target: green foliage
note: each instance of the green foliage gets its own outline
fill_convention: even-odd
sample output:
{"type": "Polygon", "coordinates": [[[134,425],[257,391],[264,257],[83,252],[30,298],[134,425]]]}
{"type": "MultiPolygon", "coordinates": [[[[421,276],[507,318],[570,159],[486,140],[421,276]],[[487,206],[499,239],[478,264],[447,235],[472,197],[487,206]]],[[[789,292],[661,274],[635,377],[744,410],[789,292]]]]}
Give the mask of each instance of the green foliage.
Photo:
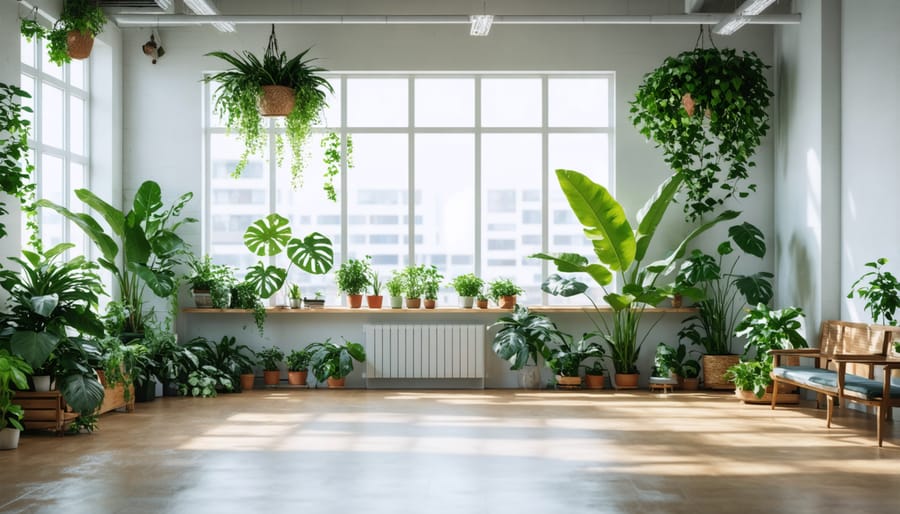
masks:
{"type": "Polygon", "coordinates": [[[501,277],[491,281],[488,285],[488,296],[496,302],[501,296],[516,296],[521,294],[525,291],[521,287],[517,286],[511,279],[501,277]]]}
{"type": "Polygon", "coordinates": [[[147,347],[139,340],[124,343],[117,336],[107,336],[96,341],[101,357],[102,366],[106,380],[105,389],[111,389],[119,385],[124,386],[124,399],[129,402],[131,398],[131,384],[136,383],[145,383],[150,379],[154,364],[150,359],[147,347]]]}
{"type": "Polygon", "coordinates": [[[80,414],[69,426],[68,433],[73,434],[92,433],[98,429],[99,415],[80,414]]]}
{"type": "Polygon", "coordinates": [[[206,254],[201,260],[191,255],[188,262],[191,272],[187,279],[191,284],[192,290],[212,290],[215,285],[219,284],[229,288],[233,285],[235,281],[231,267],[226,265],[214,264],[210,256],[206,254]]]}
{"type": "Polygon", "coordinates": [[[339,291],[342,291],[349,295],[359,295],[364,293],[370,284],[371,269],[369,263],[369,255],[364,259],[349,259],[341,264],[336,273],[336,280],[339,291]]]}
{"type": "Polygon", "coordinates": [[[406,288],[405,281],[405,273],[394,270],[393,273],[392,278],[387,281],[385,285],[390,296],[395,297],[401,296],[406,288]]]}
{"type": "Polygon", "coordinates": [[[472,273],[468,273],[455,277],[450,284],[457,292],[460,297],[473,297],[478,295],[485,284],[484,280],[472,273]]]}
{"type": "Polygon", "coordinates": [[[687,220],[693,221],[721,206],[731,196],[745,197],[757,189],[754,183],[744,187],[740,183],[748,178],[750,169],[754,167],[753,155],[769,128],[767,110],[772,93],[768,88],[764,72],[767,67],[754,52],[745,52],[739,55],[732,49],[696,48],[664,60],[661,66],[646,75],[630,105],[631,120],[641,133],[655,142],[663,151],[665,160],[684,181],[687,193],[684,208],[687,220]],[[721,191],[720,197],[714,194],[715,187],[721,191]]]}
{"type": "Polygon", "coordinates": [[[422,264],[417,266],[413,265],[409,265],[404,268],[402,272],[402,277],[403,291],[407,298],[421,298],[426,291],[425,286],[426,274],[427,270],[426,265],[422,264]]]}
{"type": "Polygon", "coordinates": [[[771,362],[753,360],[755,361],[743,361],[731,367],[727,370],[726,375],[735,385],[736,389],[753,392],[757,398],[762,398],[766,392],[766,389],[773,383],[770,375],[772,368],[771,362]]]}
{"type": "Polygon", "coordinates": [[[584,334],[577,342],[571,335],[562,333],[558,348],[551,352],[551,357],[547,361],[547,365],[557,374],[562,376],[573,377],[579,376],[579,369],[587,359],[592,358],[596,359],[591,369],[595,370],[599,366],[601,376],[603,372],[602,360],[606,355],[603,346],[597,342],[591,340],[600,335],[594,332],[584,334]]]}
{"type": "Polygon", "coordinates": [[[656,376],[665,377],[669,376],[670,372],[685,378],[695,378],[699,376],[700,369],[700,365],[698,361],[693,359],[689,359],[687,347],[683,344],[679,344],[676,349],[662,342],[657,345],[654,361],[654,367],[656,371],[656,376]]]}
{"type": "Polygon", "coordinates": [[[587,366],[585,366],[585,373],[588,375],[598,376],[602,376],[606,374],[606,369],[601,359],[594,360],[594,362],[587,366]]]}
{"type": "Polygon", "coordinates": [[[201,337],[196,338],[188,342],[186,349],[197,357],[192,370],[216,379],[219,387],[229,391],[239,384],[239,374],[251,372],[257,356],[247,345],[238,343],[235,337],[223,336],[219,342],[201,337]],[[209,368],[214,369],[218,373],[209,373],[209,368]],[[228,378],[227,384],[221,380],[222,377],[228,378]]]}
{"type": "Polygon", "coordinates": [[[100,265],[111,272],[118,286],[119,300],[130,313],[124,328],[126,332],[138,332],[143,330],[144,313],[143,308],[145,292],[147,288],[160,298],[168,298],[176,293],[179,283],[175,270],[189,252],[189,246],[177,233],[182,225],[198,221],[189,217],[179,219],[185,206],[194,196],[189,192],[182,195],[168,207],[163,204],[161,188],[155,181],[145,181],[135,194],[131,210],[125,212],[109,204],[87,189],[77,189],[74,194],[105,221],[109,230],[105,230],[96,218],[87,213],[71,211],[46,199],[39,200],[36,205],[54,210],[83,230],[99,249],[102,256],[97,259],[100,265]]]}
{"type": "MultiPolygon", "coordinates": [[[[295,107],[285,119],[285,134],[291,149],[292,187],[299,187],[302,183],[302,173],[305,162],[303,147],[311,132],[311,127],[319,118],[321,111],[326,105],[326,93],[334,91],[328,81],[319,75],[327,70],[310,65],[314,59],[304,59],[310,48],[288,60],[285,51],[279,53],[274,28],[262,60],[248,51],[230,53],[217,51],[206,54],[224,61],[232,68],[206,77],[204,81],[219,84],[215,90],[215,113],[224,118],[227,131],[237,133],[244,143],[244,150],[232,175],[238,177],[247,165],[249,155],[262,155],[266,146],[265,123],[258,109],[263,85],[278,85],[293,88],[295,95],[295,107]]],[[[283,143],[279,135],[276,145],[280,162],[283,143]]]]}
{"type": "Polygon", "coordinates": [[[282,350],[276,346],[273,346],[261,349],[256,355],[262,364],[264,371],[278,371],[278,363],[284,359],[284,354],[282,350]]]}
{"type": "MultiPolygon", "coordinates": [[[[28,216],[29,229],[36,238],[36,227],[33,220],[33,208],[30,204],[34,194],[34,185],[31,181],[31,174],[35,168],[30,161],[28,141],[31,123],[26,113],[33,113],[31,108],[20,103],[22,99],[31,98],[30,94],[18,87],[0,82],[0,191],[16,198],[23,203],[23,210],[28,216]]],[[[8,213],[5,202],[0,202],[0,218],[8,213]]],[[[5,224],[0,223],[0,239],[7,235],[5,224]]]]}
{"type": "Polygon", "coordinates": [[[769,352],[776,349],[807,348],[807,342],[799,331],[802,327],[803,313],[800,308],[790,307],[778,310],[771,310],[764,304],[760,303],[754,308],[749,310],[746,315],[736,328],[736,336],[747,338],[742,359],[748,360],[752,351],[755,355],[755,360],[764,361],[771,365],[773,359],[769,352]]]}
{"type": "Polygon", "coordinates": [[[531,363],[538,365],[541,358],[546,360],[551,357],[550,347],[555,344],[561,346],[566,344],[563,334],[549,318],[542,314],[530,312],[526,307],[516,304],[511,314],[505,315],[487,328],[501,327],[492,341],[492,349],[500,358],[510,363],[510,370],[518,370],[531,363]]]}
{"type": "Polygon", "coordinates": [[[12,403],[12,398],[15,394],[12,390],[13,386],[21,390],[28,390],[27,376],[33,373],[32,367],[20,357],[11,354],[8,350],[0,348],[0,430],[10,426],[20,430],[24,429],[20,422],[24,416],[24,412],[21,406],[12,403]]]}
{"type": "Polygon", "coordinates": [[[102,32],[107,19],[104,13],[96,1],[92,0],[65,0],[60,17],[54,24],[52,29],[46,29],[32,19],[22,19],[20,31],[30,42],[32,38],[47,39],[48,59],[59,66],[72,61],[68,53],[67,36],[68,32],[75,31],[95,36],[102,32]]]}
{"type": "MultiPolygon", "coordinates": [[[[334,184],[335,177],[339,175],[340,171],[341,157],[341,138],[336,132],[329,132],[322,140],[320,144],[324,151],[324,157],[323,161],[326,167],[325,174],[325,181],[323,187],[328,198],[333,201],[337,200],[336,190],[334,184]]],[[[352,136],[348,133],[346,141],[346,164],[348,170],[354,167],[352,158],[353,148],[352,136]]]]}
{"type": "Polygon", "coordinates": [[[285,362],[289,371],[296,372],[301,371],[305,371],[309,368],[311,360],[311,354],[306,349],[302,350],[293,349],[287,356],[285,362]]]}
{"type": "Polygon", "coordinates": [[[353,371],[353,360],[362,363],[366,361],[366,355],[364,347],[360,344],[344,340],[344,344],[338,345],[330,342],[330,337],[323,342],[314,342],[305,349],[311,356],[311,367],[317,382],[325,382],[329,377],[344,378],[353,371]]]}
{"type": "Polygon", "coordinates": [[[231,303],[231,308],[252,310],[255,324],[261,337],[264,333],[264,329],[267,313],[266,309],[259,296],[256,285],[245,280],[237,284],[232,288],[231,303]]]}
{"type": "Polygon", "coordinates": [[[372,293],[373,296],[380,296],[381,294],[382,283],[376,270],[372,269],[369,274],[369,280],[372,293]]]}
{"type": "Polygon", "coordinates": [[[230,391],[234,388],[234,384],[227,374],[216,368],[214,366],[204,365],[188,374],[187,383],[180,385],[180,393],[185,396],[188,395],[205,398],[216,397],[219,389],[230,391]]]}
{"type": "Polygon", "coordinates": [[[148,374],[163,383],[177,382],[187,376],[189,372],[200,367],[200,358],[191,348],[179,344],[175,333],[155,323],[150,322],[145,325],[143,344],[147,347],[149,359],[153,366],[148,370],[148,374]]]}
{"type": "Polygon", "coordinates": [[[865,310],[871,315],[874,322],[894,326],[898,325],[898,320],[893,316],[900,305],[900,283],[892,273],[883,269],[884,265],[889,261],[885,258],[880,258],[875,261],[866,263],[865,266],[874,270],[865,273],[853,283],[847,298],[852,299],[854,295],[865,300],[865,310]]]}
{"type": "Polygon", "coordinates": [[[299,300],[302,298],[302,294],[301,290],[300,285],[296,283],[291,283],[288,289],[288,295],[290,299],[299,300]]]}
{"type": "Polygon", "coordinates": [[[435,265],[424,267],[422,274],[423,293],[425,298],[431,300],[436,300],[440,288],[440,284],[444,277],[439,272],[435,265]]]}

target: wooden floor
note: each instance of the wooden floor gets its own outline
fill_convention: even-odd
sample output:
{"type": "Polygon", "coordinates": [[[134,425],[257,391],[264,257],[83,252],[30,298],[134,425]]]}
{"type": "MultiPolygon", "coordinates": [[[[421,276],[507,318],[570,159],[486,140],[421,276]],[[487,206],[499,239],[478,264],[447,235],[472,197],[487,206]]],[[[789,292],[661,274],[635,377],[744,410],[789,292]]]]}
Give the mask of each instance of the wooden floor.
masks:
{"type": "Polygon", "coordinates": [[[832,430],[825,429],[823,410],[742,405],[727,394],[698,393],[682,394],[491,391],[459,392],[264,390],[209,399],[166,398],[138,406],[134,414],[114,413],[103,416],[98,433],[59,438],[43,434],[23,434],[19,449],[0,453],[0,513],[256,513],[279,508],[288,512],[445,513],[715,513],[778,512],[801,513],[894,513],[900,511],[900,422],[890,427],[884,449],[874,445],[874,417],[841,411],[832,430]]]}

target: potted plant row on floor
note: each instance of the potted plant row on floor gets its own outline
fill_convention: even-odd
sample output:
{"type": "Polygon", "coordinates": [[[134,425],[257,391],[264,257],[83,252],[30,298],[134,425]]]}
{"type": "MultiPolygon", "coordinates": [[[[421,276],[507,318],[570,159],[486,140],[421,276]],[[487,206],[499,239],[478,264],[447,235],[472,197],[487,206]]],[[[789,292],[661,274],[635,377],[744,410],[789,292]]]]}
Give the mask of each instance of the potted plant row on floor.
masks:
{"type": "Polygon", "coordinates": [[[353,361],[363,363],[366,359],[366,353],[364,348],[361,344],[344,340],[343,344],[333,344],[329,338],[322,342],[315,342],[309,345],[305,350],[310,356],[310,363],[312,371],[318,383],[327,383],[329,388],[344,388],[346,378],[353,370],[353,361]]]}

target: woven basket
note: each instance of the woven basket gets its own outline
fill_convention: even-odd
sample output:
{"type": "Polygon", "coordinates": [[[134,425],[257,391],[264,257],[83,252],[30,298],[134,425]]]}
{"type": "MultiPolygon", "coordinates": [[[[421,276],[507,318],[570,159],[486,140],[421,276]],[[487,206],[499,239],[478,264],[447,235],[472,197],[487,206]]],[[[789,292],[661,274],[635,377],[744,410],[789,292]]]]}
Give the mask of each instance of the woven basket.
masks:
{"type": "Polygon", "coordinates": [[[262,116],[286,116],[294,109],[295,103],[295,91],[291,88],[285,86],[271,85],[262,86],[263,93],[259,100],[259,111],[262,116]]]}
{"type": "Polygon", "coordinates": [[[90,55],[94,42],[94,37],[89,33],[84,33],[77,31],[71,31],[67,33],[67,52],[70,57],[74,59],[85,59],[90,55]]]}
{"type": "Polygon", "coordinates": [[[703,355],[703,380],[705,389],[728,390],[734,390],[734,384],[725,378],[725,374],[728,368],[738,363],[739,359],[739,355],[703,355]]]}

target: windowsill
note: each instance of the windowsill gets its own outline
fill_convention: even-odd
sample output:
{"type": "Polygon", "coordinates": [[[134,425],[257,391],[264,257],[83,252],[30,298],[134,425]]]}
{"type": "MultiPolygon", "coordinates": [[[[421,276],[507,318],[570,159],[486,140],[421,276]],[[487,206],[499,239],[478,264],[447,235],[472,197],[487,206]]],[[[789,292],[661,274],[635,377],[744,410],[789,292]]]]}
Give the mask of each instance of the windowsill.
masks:
{"type": "MultiPolygon", "coordinates": [[[[420,314],[424,315],[435,314],[496,314],[510,313],[511,309],[488,308],[488,309],[448,307],[441,307],[434,309],[409,309],[405,308],[399,309],[384,308],[380,309],[337,307],[327,307],[319,309],[295,309],[276,307],[266,309],[267,314],[283,315],[344,314],[383,314],[387,315],[402,314],[420,314]]],[[[593,306],[552,305],[546,306],[528,306],[530,311],[544,313],[589,313],[596,312],[593,306]]],[[[249,313],[252,311],[244,309],[183,308],[181,312],[203,314],[249,313]]],[[[658,308],[647,308],[644,313],[696,313],[698,309],[691,307],[672,308],[668,306],[658,308]]],[[[600,312],[613,312],[611,307],[599,307],[600,312]]]]}

